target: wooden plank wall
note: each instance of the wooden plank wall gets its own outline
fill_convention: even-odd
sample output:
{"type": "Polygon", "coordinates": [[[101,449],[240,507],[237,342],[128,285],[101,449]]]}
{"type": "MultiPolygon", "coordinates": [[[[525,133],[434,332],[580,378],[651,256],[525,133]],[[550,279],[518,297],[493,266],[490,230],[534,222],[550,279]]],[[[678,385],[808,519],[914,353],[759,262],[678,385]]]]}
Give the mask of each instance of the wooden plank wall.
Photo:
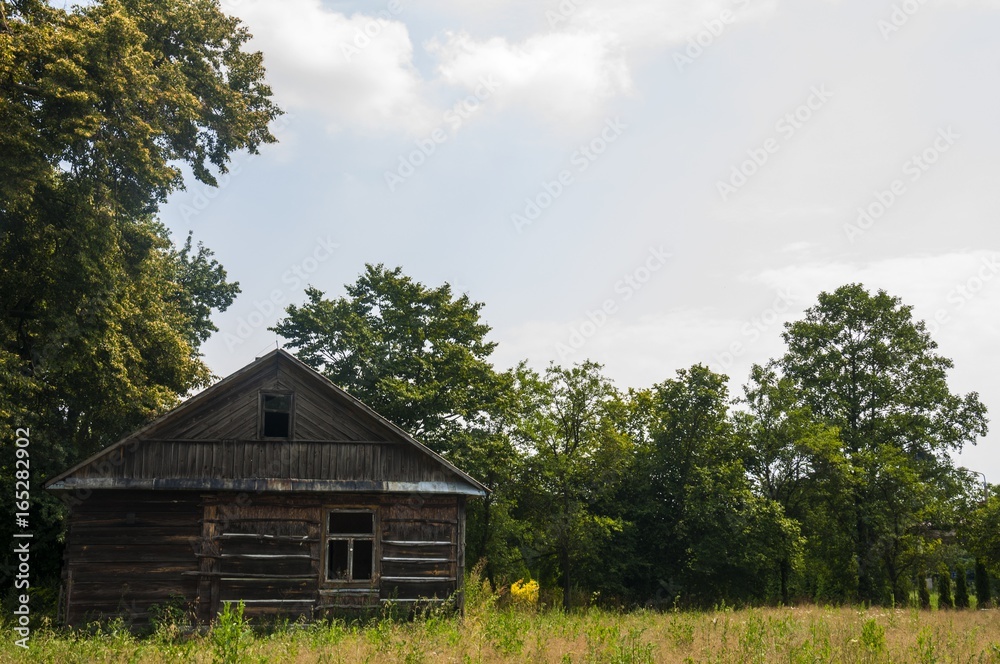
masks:
{"type": "Polygon", "coordinates": [[[348,400],[334,396],[326,386],[299,367],[277,356],[274,361],[240,377],[219,395],[205,400],[186,410],[183,417],[171,419],[145,433],[143,437],[179,439],[233,439],[252,440],[258,437],[258,403],[260,391],[294,392],[293,438],[304,440],[348,440],[367,441],[398,440],[397,434],[373,419],[348,400]]]}
{"type": "Polygon", "coordinates": [[[87,499],[71,507],[63,571],[65,598],[62,617],[70,625],[82,625],[90,621],[119,615],[139,624],[147,622],[149,606],[179,598],[192,603],[197,595],[197,578],[189,574],[198,570],[196,552],[201,535],[202,504],[199,494],[172,492],[94,491],[87,499]]]}
{"type": "Polygon", "coordinates": [[[209,621],[217,613],[222,603],[244,601],[246,616],[283,615],[312,615],[315,604],[321,551],[320,536],[322,504],[319,496],[303,494],[217,494],[207,497],[203,532],[212,552],[202,563],[201,587],[210,591],[203,598],[199,613],[200,620],[209,621]]]}
{"type": "Polygon", "coordinates": [[[427,598],[448,599],[458,590],[462,577],[460,564],[464,548],[459,527],[459,498],[455,496],[429,497],[412,496],[386,500],[382,510],[381,525],[381,560],[380,599],[384,601],[412,602],[427,598]]]}
{"type": "Polygon", "coordinates": [[[225,441],[148,440],[138,443],[134,448],[124,447],[110,453],[116,457],[104,463],[81,468],[76,475],[81,478],[102,477],[121,479],[188,479],[202,477],[217,479],[302,479],[321,478],[325,480],[418,482],[454,480],[455,475],[444,470],[427,455],[405,442],[358,442],[229,440],[225,441]]]}
{"type": "Polygon", "coordinates": [[[464,497],[455,496],[427,496],[391,494],[252,494],[101,490],[72,509],[64,572],[67,602],[64,615],[69,624],[80,625],[96,619],[122,615],[139,624],[148,621],[149,606],[178,599],[195,608],[200,621],[210,622],[224,602],[244,601],[246,616],[313,616],[326,610],[367,608],[391,601],[406,605],[425,599],[447,599],[457,595],[464,572],[464,497]],[[330,509],[372,509],[376,515],[376,567],[373,581],[350,584],[325,581],[326,521],[330,509]]]}

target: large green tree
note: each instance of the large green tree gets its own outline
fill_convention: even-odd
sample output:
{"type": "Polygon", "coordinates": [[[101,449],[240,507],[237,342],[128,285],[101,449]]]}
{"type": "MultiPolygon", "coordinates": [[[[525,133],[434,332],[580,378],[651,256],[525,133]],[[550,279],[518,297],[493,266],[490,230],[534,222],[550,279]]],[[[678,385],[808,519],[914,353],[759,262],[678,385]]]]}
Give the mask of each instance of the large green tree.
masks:
{"type": "Polygon", "coordinates": [[[626,468],[630,445],[621,431],[622,407],[621,396],[601,371],[601,365],[587,361],[569,368],[552,365],[542,375],[521,365],[516,370],[519,417],[511,435],[525,457],[521,478],[521,508],[526,519],[532,526],[527,542],[529,562],[537,574],[559,579],[563,592],[563,609],[571,608],[574,587],[591,588],[596,578],[577,579],[577,571],[583,567],[595,568],[602,564],[606,575],[609,561],[594,562],[614,532],[621,531],[621,522],[611,515],[608,504],[614,497],[626,468]]]}
{"type": "MultiPolygon", "coordinates": [[[[851,550],[835,525],[838,519],[837,501],[847,477],[836,429],[817,421],[789,378],[779,376],[774,366],[753,365],[742,399],[737,402],[744,408],[733,413],[735,431],[744,448],[744,463],[756,494],[780,504],[785,515],[796,522],[802,531],[811,564],[804,583],[793,589],[798,593],[819,594],[822,599],[844,599],[848,593],[831,589],[831,583],[843,576],[844,564],[850,558],[851,550]]],[[[786,549],[774,562],[778,574],[780,598],[785,604],[791,600],[795,573],[806,561],[794,559],[786,549]]]]}
{"type": "Polygon", "coordinates": [[[490,578],[518,573],[521,560],[507,540],[515,539],[519,524],[512,518],[513,498],[511,480],[520,461],[507,434],[507,416],[513,407],[511,374],[495,371],[489,360],[496,344],[485,338],[491,328],[479,318],[483,303],[473,302],[466,294],[456,295],[448,283],[432,288],[405,276],[401,269],[369,264],[355,282],[345,286],[345,296],[331,300],[314,287],[306,290],[307,302],[287,307],[287,316],[272,329],[286,338],[298,357],[389,419],[446,456],[493,490],[484,500],[471,502],[469,518],[469,560],[487,557],[490,578]]]}
{"type": "MultiPolygon", "coordinates": [[[[267,124],[279,113],[263,80],[262,55],[243,49],[251,35],[212,0],[106,0],[63,8],[38,0],[0,2],[0,340],[0,415],[5,445],[16,426],[31,428],[35,484],[176,403],[181,395],[210,381],[210,373],[199,357],[199,346],[214,329],[209,315],[230,305],[238,290],[206,248],[189,241],[178,249],[154,215],[169,193],[184,185],[182,166],[187,165],[197,179],[213,185],[215,172],[225,172],[230,153],[273,141],[267,124]]],[[[53,573],[58,557],[38,557],[35,571],[53,573]]],[[[49,520],[37,525],[49,541],[59,529],[49,520]]]]}
{"type": "Polygon", "coordinates": [[[921,530],[930,522],[940,522],[950,494],[958,489],[950,455],[987,433],[986,410],[976,394],[956,395],[948,388],[947,373],[953,362],[937,354],[935,345],[922,322],[913,320],[911,307],[880,290],[874,296],[857,283],[819,294],[818,303],[806,311],[804,319],[788,324],[783,336],[788,348],[779,365],[801,393],[803,402],[826,424],[839,429],[843,455],[849,467],[850,481],[844,493],[848,532],[853,544],[858,598],[872,602],[905,601],[907,580],[920,560],[921,530]]]}
{"type": "Polygon", "coordinates": [[[449,283],[432,289],[403,274],[401,269],[369,264],[354,284],[345,285],[346,296],[331,300],[314,287],[306,290],[308,301],[301,306],[289,305],[286,318],[272,328],[298,350],[298,357],[389,419],[442,452],[450,452],[467,429],[487,417],[510,379],[496,372],[488,360],[496,345],[485,338],[491,328],[479,319],[483,303],[474,302],[465,294],[455,296],[449,283]]]}
{"type": "Polygon", "coordinates": [[[635,521],[641,530],[637,548],[648,576],[644,591],[667,601],[677,599],[707,605],[722,598],[741,600],[764,598],[769,580],[777,571],[774,562],[793,558],[799,545],[798,525],[785,515],[780,503],[754,492],[744,462],[744,441],[736,435],[728,409],[727,378],[699,364],[677,372],[677,377],[655,385],[649,393],[645,410],[647,434],[637,450],[636,465],[629,485],[632,495],[628,502],[635,506],[635,521]]]}

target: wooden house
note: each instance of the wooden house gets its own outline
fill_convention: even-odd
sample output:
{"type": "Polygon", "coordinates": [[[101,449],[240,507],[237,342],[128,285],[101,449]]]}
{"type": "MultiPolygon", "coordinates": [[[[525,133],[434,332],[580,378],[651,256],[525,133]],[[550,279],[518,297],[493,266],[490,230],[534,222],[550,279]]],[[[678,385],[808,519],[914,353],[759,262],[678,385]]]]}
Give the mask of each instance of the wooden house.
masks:
{"type": "Polygon", "coordinates": [[[150,424],[45,483],[70,505],[63,575],[62,617],[69,625],[125,613],[138,623],[147,619],[151,605],[183,601],[204,622],[216,615],[222,602],[244,601],[247,615],[320,615],[324,610],[375,607],[381,603],[453,598],[461,605],[466,499],[486,494],[484,486],[285,351],[275,350],[188,400],[150,424]]]}

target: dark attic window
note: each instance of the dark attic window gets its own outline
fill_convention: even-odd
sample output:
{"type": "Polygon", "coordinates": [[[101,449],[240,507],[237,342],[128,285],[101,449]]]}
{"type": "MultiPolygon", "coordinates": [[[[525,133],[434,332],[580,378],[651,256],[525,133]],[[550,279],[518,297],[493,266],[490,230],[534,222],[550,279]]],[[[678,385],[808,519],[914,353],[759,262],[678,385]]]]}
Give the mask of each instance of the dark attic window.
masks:
{"type": "Polygon", "coordinates": [[[290,438],[291,428],[293,395],[289,393],[261,393],[261,437],[266,438],[290,438]]]}

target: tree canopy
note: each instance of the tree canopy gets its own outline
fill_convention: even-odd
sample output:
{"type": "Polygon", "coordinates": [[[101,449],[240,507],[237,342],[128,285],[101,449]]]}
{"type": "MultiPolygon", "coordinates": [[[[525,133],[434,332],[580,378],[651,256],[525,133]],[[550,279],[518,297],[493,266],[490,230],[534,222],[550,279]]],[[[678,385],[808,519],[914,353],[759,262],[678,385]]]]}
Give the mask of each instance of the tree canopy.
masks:
{"type": "Polygon", "coordinates": [[[504,380],[487,360],[497,345],[484,339],[491,328],[479,319],[483,303],[472,302],[467,295],[455,295],[448,283],[432,289],[404,275],[401,269],[368,264],[356,282],[346,286],[346,296],[333,300],[324,299],[324,292],[310,287],[306,292],[308,303],[287,307],[287,316],[272,329],[290,341],[288,346],[299,349],[299,358],[397,424],[426,440],[440,451],[448,451],[457,435],[480,422],[502,393],[504,380]]]}
{"type": "MultiPolygon", "coordinates": [[[[72,463],[164,411],[190,390],[209,384],[211,375],[198,350],[214,329],[210,315],[229,306],[239,291],[209,249],[189,238],[177,248],[155,214],[170,192],[182,187],[185,165],[199,181],[213,184],[235,150],[255,152],[261,144],[274,141],[267,124],[280,113],[265,83],[262,54],[244,49],[251,35],[212,0],[103,0],[65,9],[37,0],[15,0],[0,4],[0,349],[0,415],[7,426],[31,427],[37,480],[72,463]]],[[[45,536],[55,538],[59,528],[50,527],[45,536]]]]}

